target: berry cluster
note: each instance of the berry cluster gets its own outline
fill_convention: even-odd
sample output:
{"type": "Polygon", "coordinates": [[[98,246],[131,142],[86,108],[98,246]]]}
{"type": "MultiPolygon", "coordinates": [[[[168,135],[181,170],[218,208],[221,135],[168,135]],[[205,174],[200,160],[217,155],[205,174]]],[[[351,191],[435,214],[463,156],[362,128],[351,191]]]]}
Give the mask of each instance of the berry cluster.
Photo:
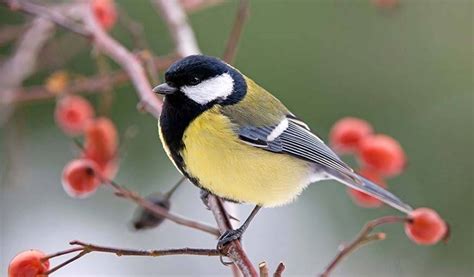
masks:
{"type": "MultiPolygon", "coordinates": [[[[339,154],[355,154],[361,167],[358,173],[362,176],[384,188],[388,187],[384,178],[397,176],[404,170],[406,163],[406,157],[404,151],[398,142],[393,138],[389,136],[381,134],[375,134],[371,125],[367,122],[359,118],[346,117],[336,122],[332,128],[330,134],[330,143],[332,148],[339,154]]],[[[434,244],[448,236],[448,226],[434,210],[426,208],[419,208],[410,213],[405,227],[405,231],[408,237],[413,241],[419,244],[429,245],[434,244]]],[[[365,193],[352,189],[348,189],[349,194],[357,205],[370,208],[379,207],[383,204],[381,201],[365,193]]]]}
{"type": "Polygon", "coordinates": [[[118,136],[116,128],[110,119],[104,117],[94,118],[94,110],[88,101],[79,96],[67,95],[58,100],[55,112],[55,118],[58,126],[67,134],[71,136],[84,135],[84,144],[79,158],[68,163],[63,170],[62,179],[62,185],[69,196],[77,198],[84,198],[94,193],[100,185],[104,179],[110,180],[114,178],[118,169],[118,159],[117,155],[118,147],[118,136]]]}
{"type": "MultiPolygon", "coordinates": [[[[379,134],[375,134],[372,126],[367,122],[361,119],[350,117],[346,117],[336,122],[332,128],[330,134],[330,143],[332,148],[339,154],[354,154],[359,162],[361,168],[359,174],[382,187],[387,188],[385,178],[396,176],[402,172],[406,163],[406,156],[400,144],[394,139],[386,135],[379,134]]],[[[380,207],[382,202],[362,192],[352,189],[347,190],[356,204],[365,207],[380,207]]]]}

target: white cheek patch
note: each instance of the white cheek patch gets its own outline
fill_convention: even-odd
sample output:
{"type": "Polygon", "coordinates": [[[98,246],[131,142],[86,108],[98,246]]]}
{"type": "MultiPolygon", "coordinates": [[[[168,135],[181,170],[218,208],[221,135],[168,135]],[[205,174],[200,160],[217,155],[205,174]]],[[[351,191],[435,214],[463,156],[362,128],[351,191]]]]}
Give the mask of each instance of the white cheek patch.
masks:
{"type": "Polygon", "coordinates": [[[181,89],[186,96],[192,100],[200,104],[206,104],[214,100],[219,99],[224,99],[232,94],[233,90],[234,82],[232,77],[228,73],[224,73],[224,74],[205,80],[198,84],[194,86],[185,86],[181,88],[181,89]]]}

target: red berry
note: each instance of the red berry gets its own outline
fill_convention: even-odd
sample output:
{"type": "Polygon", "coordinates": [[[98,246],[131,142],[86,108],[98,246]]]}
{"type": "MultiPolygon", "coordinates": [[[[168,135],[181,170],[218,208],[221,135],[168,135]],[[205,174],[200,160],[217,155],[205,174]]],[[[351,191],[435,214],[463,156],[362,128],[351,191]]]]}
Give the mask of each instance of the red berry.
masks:
{"type": "MultiPolygon", "coordinates": [[[[348,192],[356,204],[362,207],[369,208],[374,208],[382,206],[383,202],[378,199],[371,196],[363,192],[350,188],[349,187],[348,192]]],[[[387,187],[386,183],[380,175],[373,171],[368,169],[363,169],[358,173],[362,176],[382,187],[385,188],[387,187]]]]}
{"type": "Polygon", "coordinates": [[[49,260],[42,261],[41,259],[45,258],[46,254],[38,250],[28,250],[20,253],[15,256],[10,263],[8,269],[8,277],[34,277],[41,276],[49,270],[49,260]]]}
{"type": "Polygon", "coordinates": [[[102,26],[105,30],[109,30],[113,27],[117,20],[117,12],[115,4],[116,3],[112,0],[93,0],[92,3],[92,8],[95,16],[97,20],[102,26]]]}
{"type": "Polygon", "coordinates": [[[85,135],[84,153],[86,157],[93,160],[97,163],[102,166],[106,164],[110,161],[116,158],[118,147],[118,138],[117,131],[114,124],[110,119],[106,118],[99,118],[86,126],[85,135]]]}
{"type": "Polygon", "coordinates": [[[348,153],[356,151],[358,147],[361,140],[366,137],[373,133],[373,129],[371,125],[367,122],[361,119],[351,117],[347,117],[339,120],[334,124],[331,130],[330,135],[330,143],[332,147],[336,152],[343,153],[348,153]]]}
{"type": "Polygon", "coordinates": [[[430,245],[435,244],[441,240],[445,238],[448,232],[448,226],[438,214],[434,210],[427,208],[418,208],[409,214],[410,221],[405,224],[405,231],[408,237],[413,241],[418,244],[425,245],[430,245]]]}
{"type": "Polygon", "coordinates": [[[61,129],[66,133],[70,135],[77,135],[82,133],[86,125],[94,116],[94,111],[92,107],[89,102],[80,96],[71,95],[61,98],[57,103],[55,111],[55,118],[56,122],[61,129]]]}
{"type": "Polygon", "coordinates": [[[101,182],[99,176],[97,175],[98,171],[98,165],[94,162],[90,160],[84,159],[78,159],[72,161],[66,165],[63,171],[62,178],[62,184],[64,189],[69,196],[76,198],[84,198],[89,196],[95,192],[99,186],[101,182]]]}
{"type": "Polygon", "coordinates": [[[400,174],[404,169],[406,162],[406,156],[400,144],[394,139],[386,135],[375,135],[363,139],[360,144],[359,155],[361,162],[366,166],[385,176],[394,176],[400,174]]]}

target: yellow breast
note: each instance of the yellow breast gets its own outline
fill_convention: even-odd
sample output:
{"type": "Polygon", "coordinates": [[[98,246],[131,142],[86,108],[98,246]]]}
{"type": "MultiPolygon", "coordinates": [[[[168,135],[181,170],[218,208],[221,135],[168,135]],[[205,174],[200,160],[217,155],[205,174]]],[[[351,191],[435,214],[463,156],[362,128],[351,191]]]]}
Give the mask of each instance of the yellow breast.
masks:
{"type": "Polygon", "coordinates": [[[186,171],[192,176],[198,179],[201,186],[219,196],[238,201],[268,206],[278,206],[292,201],[303,189],[308,184],[312,170],[308,163],[285,154],[277,154],[260,149],[241,142],[232,129],[232,125],[227,118],[217,113],[214,107],[200,116],[189,125],[184,134],[183,139],[185,147],[181,153],[186,165],[186,171]]]}

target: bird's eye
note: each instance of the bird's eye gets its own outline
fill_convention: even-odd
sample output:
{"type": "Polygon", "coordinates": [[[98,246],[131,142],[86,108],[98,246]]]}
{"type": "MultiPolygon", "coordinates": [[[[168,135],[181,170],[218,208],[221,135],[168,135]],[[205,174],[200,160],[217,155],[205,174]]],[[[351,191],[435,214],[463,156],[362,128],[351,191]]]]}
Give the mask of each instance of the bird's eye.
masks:
{"type": "Polygon", "coordinates": [[[193,78],[189,81],[190,86],[191,85],[195,85],[199,84],[200,80],[199,78],[195,77],[193,78]]]}
{"type": "Polygon", "coordinates": [[[166,81],[167,84],[172,87],[176,87],[176,84],[175,83],[170,81],[166,81]]]}

